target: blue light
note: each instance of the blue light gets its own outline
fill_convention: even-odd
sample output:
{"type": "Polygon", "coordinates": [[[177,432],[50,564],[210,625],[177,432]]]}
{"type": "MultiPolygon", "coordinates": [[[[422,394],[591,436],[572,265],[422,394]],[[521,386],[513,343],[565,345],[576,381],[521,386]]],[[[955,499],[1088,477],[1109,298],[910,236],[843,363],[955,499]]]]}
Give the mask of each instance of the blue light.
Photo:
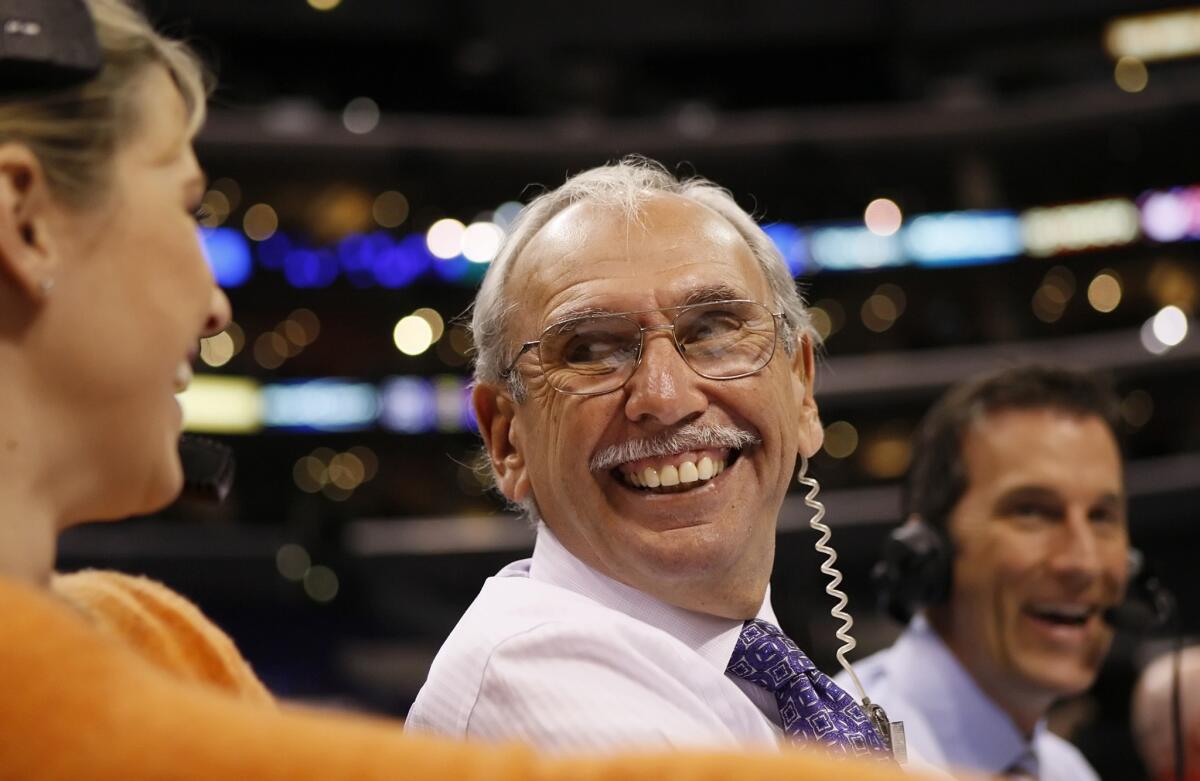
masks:
{"type": "Polygon", "coordinates": [[[322,379],[294,383],[270,384],[262,388],[264,425],[275,428],[326,431],[356,431],[371,428],[379,415],[380,405],[379,394],[373,384],[322,379]]]}
{"type": "Polygon", "coordinates": [[[201,228],[200,235],[204,252],[218,285],[227,288],[237,287],[245,284],[253,273],[253,263],[250,247],[246,238],[241,232],[231,228],[201,228]]]}
{"type": "Polygon", "coordinates": [[[830,270],[858,270],[903,265],[905,261],[900,244],[896,236],[878,236],[862,226],[830,226],[810,229],[809,250],[812,262],[818,268],[830,270]]]}
{"type": "Polygon", "coordinates": [[[332,251],[327,249],[315,250],[304,248],[293,248],[285,254],[283,264],[285,278],[293,286],[299,288],[316,288],[327,287],[336,280],[338,273],[337,263],[332,251]]]}
{"type": "Polygon", "coordinates": [[[1024,250],[1019,218],[1016,213],[1003,211],[964,211],[922,215],[912,220],[901,232],[901,240],[907,255],[916,264],[926,266],[955,266],[980,264],[1015,258],[1021,255],[1024,250]]]}
{"type": "Polygon", "coordinates": [[[350,282],[356,287],[363,288],[373,286],[377,281],[375,270],[382,257],[395,246],[389,234],[382,232],[369,234],[353,234],[339,243],[336,250],[342,271],[350,282]]]}
{"type": "Polygon", "coordinates": [[[418,234],[410,234],[398,243],[394,244],[375,257],[373,271],[374,277],[381,286],[388,288],[398,288],[409,284],[428,269],[434,262],[426,247],[424,237],[418,234]]]}
{"type": "Polygon", "coordinates": [[[282,270],[284,263],[284,259],[287,253],[292,247],[292,243],[288,236],[281,231],[276,231],[273,235],[257,244],[257,255],[259,264],[264,268],[272,270],[282,270]]]}
{"type": "Polygon", "coordinates": [[[801,275],[809,264],[810,258],[804,232],[792,224],[786,223],[774,223],[763,226],[763,230],[771,239],[785,259],[793,276],[801,275]]]}

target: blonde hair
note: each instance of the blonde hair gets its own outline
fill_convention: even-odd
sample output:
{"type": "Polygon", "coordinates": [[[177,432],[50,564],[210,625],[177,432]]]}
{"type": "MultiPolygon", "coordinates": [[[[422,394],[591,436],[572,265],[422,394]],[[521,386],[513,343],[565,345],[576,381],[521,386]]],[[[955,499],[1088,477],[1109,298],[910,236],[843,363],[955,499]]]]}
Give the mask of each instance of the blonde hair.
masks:
{"type": "Polygon", "coordinates": [[[189,136],[194,134],[203,122],[210,81],[206,70],[187,44],[164,37],[153,29],[145,17],[125,0],[85,0],[92,15],[104,62],[99,74],[81,85],[45,93],[18,93],[10,99],[0,97],[0,143],[24,143],[38,157],[54,195],[79,206],[94,200],[108,185],[112,155],[137,129],[143,107],[136,104],[134,86],[151,66],[164,66],[178,88],[187,111],[189,136]]]}

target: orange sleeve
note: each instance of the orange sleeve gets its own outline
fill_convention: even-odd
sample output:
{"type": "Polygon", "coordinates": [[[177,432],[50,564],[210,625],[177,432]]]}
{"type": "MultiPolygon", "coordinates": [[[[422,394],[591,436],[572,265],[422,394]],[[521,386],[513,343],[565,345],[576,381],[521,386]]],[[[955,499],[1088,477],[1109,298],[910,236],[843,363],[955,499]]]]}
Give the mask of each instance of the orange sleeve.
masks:
{"type": "Polygon", "coordinates": [[[402,734],[400,723],[284,708],[276,710],[253,706],[215,689],[185,682],[144,661],[132,648],[101,632],[55,598],[28,586],[0,580],[0,779],[31,781],[123,781],[251,779],[258,781],[333,781],[354,779],[400,781],[519,781],[716,781],[802,781],[806,779],[896,779],[908,777],[872,766],[860,766],[794,752],[778,755],[651,755],[600,760],[542,760],[526,748],[474,746],[402,734]]]}
{"type": "Polygon", "coordinates": [[[54,594],[79,610],[98,628],[123,640],[149,661],[178,677],[211,685],[251,702],[270,704],[274,700],[227,635],[204,616],[194,604],[162,584],[150,579],[106,570],[84,570],[75,573],[54,575],[50,585],[54,594]]]}

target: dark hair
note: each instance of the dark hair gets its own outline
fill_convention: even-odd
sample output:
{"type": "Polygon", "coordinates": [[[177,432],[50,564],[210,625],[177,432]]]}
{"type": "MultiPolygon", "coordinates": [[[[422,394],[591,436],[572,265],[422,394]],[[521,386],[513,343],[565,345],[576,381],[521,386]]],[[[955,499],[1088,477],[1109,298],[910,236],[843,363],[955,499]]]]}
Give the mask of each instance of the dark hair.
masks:
{"type": "Polygon", "coordinates": [[[968,487],[962,445],[969,426],[985,416],[1007,410],[1051,409],[1082,417],[1097,417],[1104,421],[1116,438],[1120,404],[1108,380],[1077,370],[1037,365],[1025,365],[1005,369],[969,379],[953,387],[937,401],[921,422],[914,438],[912,463],[902,490],[903,518],[918,516],[935,529],[944,530],[950,513],[968,487]]]}

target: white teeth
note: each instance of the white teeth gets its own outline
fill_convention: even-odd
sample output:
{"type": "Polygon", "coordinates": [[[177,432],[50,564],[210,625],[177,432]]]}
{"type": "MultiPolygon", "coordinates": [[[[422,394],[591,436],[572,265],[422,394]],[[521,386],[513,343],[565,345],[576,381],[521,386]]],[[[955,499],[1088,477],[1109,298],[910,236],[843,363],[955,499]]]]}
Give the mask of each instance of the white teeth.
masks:
{"type": "Polygon", "coordinates": [[[715,460],[705,455],[699,462],[685,461],[677,465],[668,465],[658,469],[646,467],[640,472],[627,472],[625,476],[628,482],[637,487],[646,488],[670,487],[682,484],[690,484],[709,480],[721,473],[725,467],[725,460],[715,460]]]}
{"type": "Polygon", "coordinates": [[[181,393],[187,389],[193,377],[193,371],[191,365],[186,361],[181,361],[176,368],[174,379],[174,389],[175,393],[181,393]]]}

